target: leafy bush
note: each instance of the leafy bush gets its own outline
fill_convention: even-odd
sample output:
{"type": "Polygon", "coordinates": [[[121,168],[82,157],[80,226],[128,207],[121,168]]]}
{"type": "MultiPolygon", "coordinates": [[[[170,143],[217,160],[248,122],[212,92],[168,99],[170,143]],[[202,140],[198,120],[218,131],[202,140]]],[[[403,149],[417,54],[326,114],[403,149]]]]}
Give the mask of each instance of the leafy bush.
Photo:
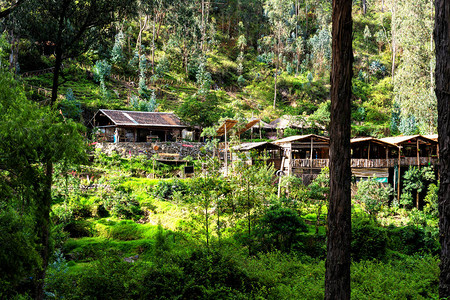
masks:
{"type": "Polygon", "coordinates": [[[89,222],[85,220],[73,220],[65,225],[63,229],[73,238],[88,237],[92,236],[93,232],[92,224],[89,222]]]}
{"type": "Polygon", "coordinates": [[[381,183],[377,182],[375,178],[371,178],[359,181],[357,185],[357,192],[355,196],[355,200],[360,201],[364,206],[365,211],[373,216],[376,216],[383,206],[387,206],[389,202],[390,195],[392,194],[392,188],[389,186],[385,186],[381,183]]]}
{"type": "Polygon", "coordinates": [[[187,187],[184,181],[176,179],[172,179],[174,180],[163,180],[159,181],[157,185],[154,188],[153,192],[153,196],[166,200],[171,200],[173,196],[174,192],[179,192],[183,195],[187,193],[187,187]]]}
{"type": "Polygon", "coordinates": [[[111,215],[116,217],[120,219],[127,219],[136,220],[142,217],[144,213],[140,207],[139,201],[132,199],[128,193],[121,192],[117,192],[110,196],[110,198],[106,200],[106,208],[110,211],[111,215]]]}
{"type": "Polygon", "coordinates": [[[416,226],[409,225],[404,227],[396,227],[390,226],[388,229],[388,248],[401,253],[408,255],[412,255],[418,253],[426,253],[436,255],[439,251],[438,234],[438,230],[436,229],[431,230],[427,229],[422,229],[416,226]]]}
{"type": "Polygon", "coordinates": [[[142,229],[135,223],[131,221],[122,221],[108,228],[108,238],[124,241],[140,239],[142,238],[142,229]]]}
{"type": "Polygon", "coordinates": [[[0,298],[9,299],[21,289],[17,287],[24,283],[25,279],[32,275],[33,269],[38,268],[40,264],[40,259],[39,254],[36,248],[35,239],[35,234],[33,231],[33,224],[32,219],[27,216],[19,215],[16,211],[9,207],[4,206],[0,202],[0,228],[1,232],[0,237],[0,298]]]}
{"type": "Polygon", "coordinates": [[[436,186],[434,183],[429,185],[427,194],[424,200],[426,204],[424,208],[424,212],[431,215],[433,217],[437,218],[438,216],[438,199],[439,181],[436,186]]]}
{"type": "Polygon", "coordinates": [[[352,221],[352,238],[351,247],[352,257],[355,261],[376,259],[380,260],[385,257],[387,246],[387,238],[386,231],[377,224],[374,220],[363,215],[356,215],[352,221]]]}
{"type": "Polygon", "coordinates": [[[266,251],[279,250],[283,252],[289,252],[294,248],[298,249],[301,245],[300,241],[302,233],[307,231],[307,226],[294,210],[274,206],[269,209],[259,221],[256,229],[257,233],[256,233],[259,243],[259,248],[266,251]]]}

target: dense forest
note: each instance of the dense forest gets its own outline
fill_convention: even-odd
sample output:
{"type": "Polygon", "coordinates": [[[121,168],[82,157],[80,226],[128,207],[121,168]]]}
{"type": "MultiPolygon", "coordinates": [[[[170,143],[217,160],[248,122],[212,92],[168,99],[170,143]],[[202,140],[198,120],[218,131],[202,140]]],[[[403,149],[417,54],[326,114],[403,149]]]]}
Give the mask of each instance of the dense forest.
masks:
{"type": "MultiPolygon", "coordinates": [[[[294,176],[274,177],[276,171],[263,156],[258,164],[248,165],[242,160],[234,161],[227,176],[221,172],[221,161],[208,150],[218,144],[213,132],[228,118],[244,124],[253,117],[268,123],[286,114],[305,125],[305,129],[286,129],[284,135],[330,132],[332,52],[332,2],[304,0],[140,0],[22,0],[0,2],[0,134],[0,298],[15,299],[324,299],[330,184],[329,168],[324,168],[309,185],[294,176]],[[193,177],[185,178],[179,168],[161,163],[156,157],[108,154],[96,149],[97,139],[91,123],[94,114],[101,108],[153,112],[173,112],[192,128],[202,129],[202,155],[183,159],[196,170],[193,177]]],[[[433,35],[435,8],[433,1],[353,0],[353,76],[351,83],[351,137],[437,134],[437,101],[435,93],[435,53],[433,35]]],[[[378,182],[376,178],[351,182],[351,296],[355,299],[438,299],[439,278],[438,178],[432,166],[421,168],[410,167],[402,176],[402,197],[396,198],[391,185],[378,182]],[[414,205],[420,194],[422,205],[414,205]]]]}

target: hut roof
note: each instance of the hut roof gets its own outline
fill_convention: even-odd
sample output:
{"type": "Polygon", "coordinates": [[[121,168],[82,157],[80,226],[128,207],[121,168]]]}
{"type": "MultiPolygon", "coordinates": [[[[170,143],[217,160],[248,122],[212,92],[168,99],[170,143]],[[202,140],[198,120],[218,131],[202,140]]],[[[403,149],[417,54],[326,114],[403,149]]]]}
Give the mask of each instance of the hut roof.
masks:
{"type": "Polygon", "coordinates": [[[243,133],[248,130],[254,126],[255,126],[255,124],[259,123],[260,119],[253,119],[249,120],[247,124],[235,134],[239,135],[243,133]]]}
{"type": "MultiPolygon", "coordinates": [[[[279,129],[294,128],[300,129],[305,128],[311,128],[311,126],[307,121],[308,116],[298,116],[288,115],[284,115],[277,119],[276,119],[268,124],[273,128],[279,129]]],[[[315,122],[315,126],[321,129],[325,129],[325,127],[315,122]]]]}
{"type": "Polygon", "coordinates": [[[415,140],[418,139],[428,144],[437,144],[437,141],[434,140],[421,135],[411,135],[407,136],[404,136],[390,137],[379,139],[382,141],[393,144],[397,145],[397,146],[405,143],[409,143],[411,140],[415,140]]]}
{"type": "Polygon", "coordinates": [[[431,139],[435,141],[438,141],[438,134],[434,134],[432,135],[424,135],[424,137],[431,139]]]}
{"type": "Polygon", "coordinates": [[[167,127],[186,128],[187,126],[183,124],[179,118],[175,114],[171,113],[161,112],[148,112],[132,111],[112,110],[100,109],[96,114],[102,114],[108,118],[112,121],[114,125],[118,126],[131,127],[141,127],[150,126],[167,127]]]}
{"type": "Polygon", "coordinates": [[[272,143],[268,142],[249,142],[247,143],[243,143],[239,145],[232,147],[233,150],[238,151],[244,151],[257,150],[261,150],[268,149],[266,150],[273,149],[280,149],[281,147],[272,143]]]}
{"type": "Polygon", "coordinates": [[[216,132],[217,136],[221,136],[225,134],[225,132],[227,132],[235,126],[238,122],[239,121],[228,119],[224,121],[224,122],[216,132]]]}
{"type": "Polygon", "coordinates": [[[283,129],[288,128],[305,128],[305,123],[300,120],[295,116],[288,115],[284,115],[279,118],[276,119],[268,124],[273,128],[283,129]]]}
{"type": "Polygon", "coordinates": [[[359,138],[355,138],[351,139],[351,144],[366,143],[371,142],[385,146],[392,147],[397,147],[397,145],[388,142],[383,140],[371,137],[361,137],[359,138]]]}
{"type": "Polygon", "coordinates": [[[304,141],[307,140],[307,141],[311,139],[311,137],[315,140],[323,141],[325,142],[329,142],[329,138],[326,137],[313,134],[310,134],[306,135],[300,135],[292,136],[277,140],[272,143],[279,144],[284,144],[288,143],[304,141]]]}

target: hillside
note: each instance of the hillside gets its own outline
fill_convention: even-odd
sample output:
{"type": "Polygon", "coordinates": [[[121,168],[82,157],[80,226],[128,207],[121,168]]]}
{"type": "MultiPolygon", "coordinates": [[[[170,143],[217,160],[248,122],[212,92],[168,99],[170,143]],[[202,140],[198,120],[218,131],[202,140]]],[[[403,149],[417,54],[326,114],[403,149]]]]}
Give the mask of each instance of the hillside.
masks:
{"type": "MultiPolygon", "coordinates": [[[[94,44],[82,55],[64,62],[63,79],[58,91],[62,98],[72,89],[75,100],[82,104],[85,122],[97,108],[140,110],[174,111],[191,125],[214,126],[223,117],[238,119],[256,117],[268,122],[286,114],[308,118],[311,124],[319,123],[326,126],[328,122],[329,77],[331,44],[330,29],[331,10],[329,3],[297,3],[296,9],[283,5],[270,7],[261,0],[252,4],[235,7],[230,3],[214,4],[207,19],[197,19],[199,15],[191,15],[191,23],[182,28],[177,25],[187,12],[178,4],[159,4],[158,12],[115,24],[100,45],[94,44]],[[277,21],[277,15],[284,11],[289,16],[281,26],[277,21]],[[206,29],[201,32],[202,23],[206,29]]],[[[402,32],[412,29],[402,15],[409,13],[406,1],[394,8],[390,2],[374,1],[364,11],[361,5],[354,5],[354,66],[352,124],[353,136],[378,136],[418,133],[435,133],[437,112],[426,109],[435,102],[434,95],[424,104],[426,111],[411,108],[412,103],[429,96],[417,92],[405,94],[415,82],[421,82],[420,87],[426,90],[428,74],[420,71],[417,78],[408,77],[408,59],[403,56],[417,55],[425,66],[433,61],[432,54],[406,49],[410,44],[402,32]],[[393,20],[394,10],[398,18],[393,20]]],[[[55,59],[51,47],[44,48],[44,56],[37,45],[23,39],[18,45],[17,63],[20,67],[20,73],[52,67],[55,59]]],[[[40,87],[52,90],[52,73],[25,77],[23,82],[28,86],[40,87]]],[[[35,89],[29,95],[38,101],[45,100],[35,89]]],[[[431,35],[431,27],[426,23],[422,35],[431,35]]],[[[431,13],[424,5],[423,18],[431,13]]]]}

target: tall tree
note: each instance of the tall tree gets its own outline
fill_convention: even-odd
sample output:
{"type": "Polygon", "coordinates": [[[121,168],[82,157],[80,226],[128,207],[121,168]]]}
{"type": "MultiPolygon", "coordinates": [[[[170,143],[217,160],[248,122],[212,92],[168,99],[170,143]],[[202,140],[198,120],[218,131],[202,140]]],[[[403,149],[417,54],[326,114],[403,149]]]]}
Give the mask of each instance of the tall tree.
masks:
{"type": "Polygon", "coordinates": [[[35,284],[35,298],[40,300],[44,298],[43,290],[46,268],[50,254],[50,208],[52,201],[51,192],[52,188],[53,168],[54,163],[65,161],[74,161],[84,156],[83,143],[78,126],[70,119],[65,119],[49,107],[39,108],[37,104],[29,100],[25,96],[22,86],[14,80],[11,75],[1,69],[0,74],[0,131],[2,138],[0,142],[0,173],[8,172],[8,186],[23,199],[25,205],[31,205],[34,209],[35,230],[38,240],[42,266],[33,277],[35,284]]]}
{"type": "Polygon", "coordinates": [[[406,0],[398,2],[396,12],[397,16],[393,21],[393,30],[397,35],[397,45],[402,53],[395,77],[394,86],[395,102],[399,103],[402,120],[414,116],[421,133],[426,134],[430,134],[435,133],[437,123],[436,96],[434,92],[434,79],[435,61],[433,37],[433,26],[434,14],[433,3],[429,0],[406,0]]]}
{"type": "Polygon", "coordinates": [[[351,98],[352,64],[353,60],[352,43],[352,0],[334,0],[332,18],[332,62],[331,85],[331,115],[330,138],[330,200],[328,214],[328,231],[325,283],[325,299],[350,299],[350,262],[351,226],[351,171],[350,166],[351,98]]]}
{"type": "Polygon", "coordinates": [[[436,84],[436,93],[438,108],[438,128],[439,140],[440,162],[439,210],[440,219],[439,226],[440,233],[441,255],[439,286],[439,295],[441,299],[450,297],[450,155],[449,151],[450,145],[450,44],[450,28],[449,24],[450,16],[450,0],[435,0],[435,21],[434,36],[436,52],[436,70],[435,74],[436,84]]]}
{"type": "Polygon", "coordinates": [[[280,65],[285,48],[287,45],[287,41],[290,37],[291,30],[293,29],[293,24],[296,19],[294,14],[291,13],[292,7],[292,2],[289,0],[266,0],[264,7],[266,13],[272,28],[273,42],[273,46],[272,50],[274,55],[275,64],[274,81],[274,92],[273,109],[276,105],[277,91],[277,82],[280,65]]]}
{"type": "Polygon", "coordinates": [[[47,0],[29,0],[26,5],[22,5],[20,9],[16,9],[17,14],[16,16],[23,35],[38,42],[50,41],[54,44],[55,50],[55,61],[53,77],[52,93],[51,104],[55,103],[57,97],[60,73],[63,60],[68,57],[75,57],[88,50],[90,46],[105,34],[109,29],[110,24],[117,20],[120,20],[131,14],[134,14],[136,10],[136,0],[63,0],[59,1],[47,0]]]}

